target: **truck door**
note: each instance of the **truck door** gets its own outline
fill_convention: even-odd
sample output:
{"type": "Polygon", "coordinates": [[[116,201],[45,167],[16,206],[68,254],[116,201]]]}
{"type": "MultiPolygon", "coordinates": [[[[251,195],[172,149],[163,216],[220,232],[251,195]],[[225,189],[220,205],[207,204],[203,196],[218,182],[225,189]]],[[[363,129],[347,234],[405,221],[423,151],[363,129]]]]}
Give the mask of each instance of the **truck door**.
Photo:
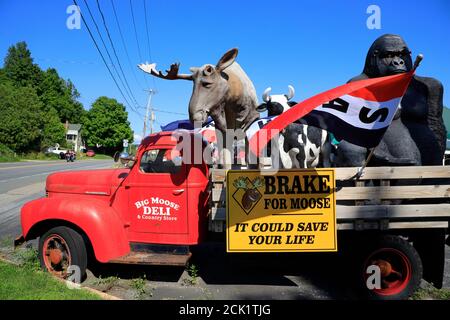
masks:
{"type": "Polygon", "coordinates": [[[126,187],[128,190],[129,198],[130,232],[149,233],[154,234],[157,241],[159,234],[184,234],[188,233],[187,200],[186,166],[176,161],[178,157],[174,157],[174,152],[172,148],[164,148],[158,145],[157,149],[149,149],[144,152],[140,160],[133,169],[133,175],[126,187]]]}

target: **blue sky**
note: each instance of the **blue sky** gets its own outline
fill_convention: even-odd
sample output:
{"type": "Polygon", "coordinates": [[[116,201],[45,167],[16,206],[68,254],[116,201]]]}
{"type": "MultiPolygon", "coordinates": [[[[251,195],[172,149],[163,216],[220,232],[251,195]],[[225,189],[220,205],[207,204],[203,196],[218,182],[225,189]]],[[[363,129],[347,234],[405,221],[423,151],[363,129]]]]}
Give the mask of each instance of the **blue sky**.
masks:
{"type": "MultiPolygon", "coordinates": [[[[156,62],[159,69],[167,68],[172,62],[181,62],[180,72],[188,73],[189,67],[216,62],[229,48],[239,47],[239,54],[237,60],[253,81],[259,98],[266,87],[271,86],[274,93],[284,93],[290,83],[296,90],[295,100],[299,101],[318,93],[342,84],[361,72],[368,48],[377,37],[386,33],[400,34],[406,41],[414,56],[422,52],[425,57],[416,74],[438,78],[448,91],[450,87],[450,1],[442,0],[416,1],[396,0],[298,1],[290,0],[240,0],[218,1],[132,0],[140,50],[137,46],[131,14],[129,0],[113,0],[132,65],[128,61],[120,38],[110,0],[99,0],[124,73],[143,114],[147,99],[146,88],[155,87],[158,92],[153,98],[154,108],[186,115],[156,112],[156,126],[187,117],[187,108],[193,84],[186,81],[166,81],[145,76],[134,66],[143,60],[156,62]],[[381,8],[381,29],[369,30],[366,25],[368,6],[374,4],[381,8]],[[144,1],[147,9],[150,50],[148,45],[144,13],[144,1]]],[[[83,24],[79,30],[70,30],[66,27],[67,7],[73,4],[71,0],[0,0],[0,55],[3,60],[9,46],[19,41],[26,41],[37,64],[43,69],[55,67],[63,78],[71,78],[81,95],[80,100],[87,110],[97,97],[104,95],[124,101],[109,74],[83,24]]],[[[109,44],[95,0],[86,0],[100,29],[113,59],[115,59],[109,44]]],[[[128,108],[129,119],[136,134],[142,135],[143,119],[128,108]]],[[[99,45],[103,49],[83,0],[77,0],[99,45]]],[[[450,95],[444,92],[444,104],[450,107],[450,95]]]]}

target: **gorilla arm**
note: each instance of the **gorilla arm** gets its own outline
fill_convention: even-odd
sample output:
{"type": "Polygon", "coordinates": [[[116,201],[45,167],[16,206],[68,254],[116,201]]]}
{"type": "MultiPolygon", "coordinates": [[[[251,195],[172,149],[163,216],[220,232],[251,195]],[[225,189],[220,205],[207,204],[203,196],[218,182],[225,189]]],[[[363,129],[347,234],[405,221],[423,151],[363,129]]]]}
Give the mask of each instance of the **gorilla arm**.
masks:
{"type": "Polygon", "coordinates": [[[436,79],[427,77],[420,77],[416,76],[415,79],[425,84],[427,88],[428,97],[428,115],[427,119],[428,125],[434,134],[439,145],[440,151],[443,157],[446,147],[446,130],[444,122],[442,117],[443,109],[443,86],[440,81],[436,79]]]}

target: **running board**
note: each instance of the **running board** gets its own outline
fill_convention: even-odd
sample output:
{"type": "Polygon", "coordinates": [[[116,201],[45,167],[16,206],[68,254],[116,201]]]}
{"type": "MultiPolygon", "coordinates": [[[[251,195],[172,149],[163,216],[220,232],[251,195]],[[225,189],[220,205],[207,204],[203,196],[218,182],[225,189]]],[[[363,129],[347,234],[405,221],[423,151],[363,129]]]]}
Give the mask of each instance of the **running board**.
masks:
{"type": "Polygon", "coordinates": [[[108,261],[110,263],[127,264],[150,265],[156,265],[179,266],[185,266],[192,254],[189,252],[185,254],[156,253],[150,252],[133,251],[128,254],[122,257],[108,261]]]}

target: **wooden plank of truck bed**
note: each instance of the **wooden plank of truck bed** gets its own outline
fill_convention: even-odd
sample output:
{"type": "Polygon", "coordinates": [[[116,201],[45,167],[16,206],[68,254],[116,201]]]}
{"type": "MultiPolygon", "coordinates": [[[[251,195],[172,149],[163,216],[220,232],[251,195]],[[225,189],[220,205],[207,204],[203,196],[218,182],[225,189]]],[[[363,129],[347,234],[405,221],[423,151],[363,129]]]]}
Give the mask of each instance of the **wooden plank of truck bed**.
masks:
{"type": "MultiPolygon", "coordinates": [[[[364,175],[358,179],[354,179],[359,168],[334,168],[336,181],[347,182],[345,187],[338,187],[336,193],[336,201],[355,201],[353,205],[344,205],[338,202],[336,209],[337,224],[338,230],[363,229],[390,229],[413,228],[448,228],[450,219],[450,203],[437,203],[434,199],[440,198],[444,202],[450,199],[450,184],[434,185],[421,185],[417,183],[419,179],[439,178],[450,179],[450,166],[412,166],[408,167],[369,167],[364,169],[364,175]],[[429,199],[429,203],[419,204],[398,204],[398,201],[406,199],[429,199]],[[381,186],[365,185],[364,180],[381,180],[381,186]],[[397,184],[401,181],[401,185],[392,185],[389,180],[395,180],[397,184]],[[353,186],[348,186],[348,181],[353,182],[353,186]],[[393,200],[391,205],[389,200],[393,200]]],[[[213,169],[211,173],[212,188],[211,197],[211,212],[210,221],[224,223],[226,214],[225,202],[226,194],[225,182],[227,170],[213,169]]]]}
{"type": "MultiPolygon", "coordinates": [[[[371,186],[357,187],[344,187],[337,190],[336,195],[336,200],[363,200],[367,199],[370,200],[393,199],[413,199],[436,198],[445,198],[450,197],[450,185],[425,185],[427,186],[418,185],[416,186],[379,186],[375,187],[371,186]]],[[[212,191],[212,201],[214,202],[225,201],[226,194],[225,193],[225,189],[220,186],[216,186],[212,191]]]]}
{"type": "MultiPolygon", "coordinates": [[[[450,178],[450,166],[409,166],[407,167],[368,167],[364,169],[364,174],[358,180],[362,180],[382,179],[386,180],[393,179],[411,179],[434,178],[450,178]]],[[[358,171],[358,168],[352,167],[347,167],[345,168],[334,168],[336,180],[352,180],[358,171]]],[[[226,176],[226,169],[213,169],[211,172],[211,178],[212,182],[224,181],[226,176]]]]}
{"type": "MultiPolygon", "coordinates": [[[[336,205],[336,213],[338,230],[354,229],[355,227],[351,228],[349,224],[353,225],[358,220],[362,221],[373,222],[380,220],[387,220],[388,225],[387,229],[414,228],[449,228],[448,222],[450,219],[450,204],[436,204],[432,205],[426,204],[424,205],[374,205],[354,206],[336,205]]],[[[226,217],[226,208],[212,208],[211,213],[211,221],[225,221],[226,217]]]]}

